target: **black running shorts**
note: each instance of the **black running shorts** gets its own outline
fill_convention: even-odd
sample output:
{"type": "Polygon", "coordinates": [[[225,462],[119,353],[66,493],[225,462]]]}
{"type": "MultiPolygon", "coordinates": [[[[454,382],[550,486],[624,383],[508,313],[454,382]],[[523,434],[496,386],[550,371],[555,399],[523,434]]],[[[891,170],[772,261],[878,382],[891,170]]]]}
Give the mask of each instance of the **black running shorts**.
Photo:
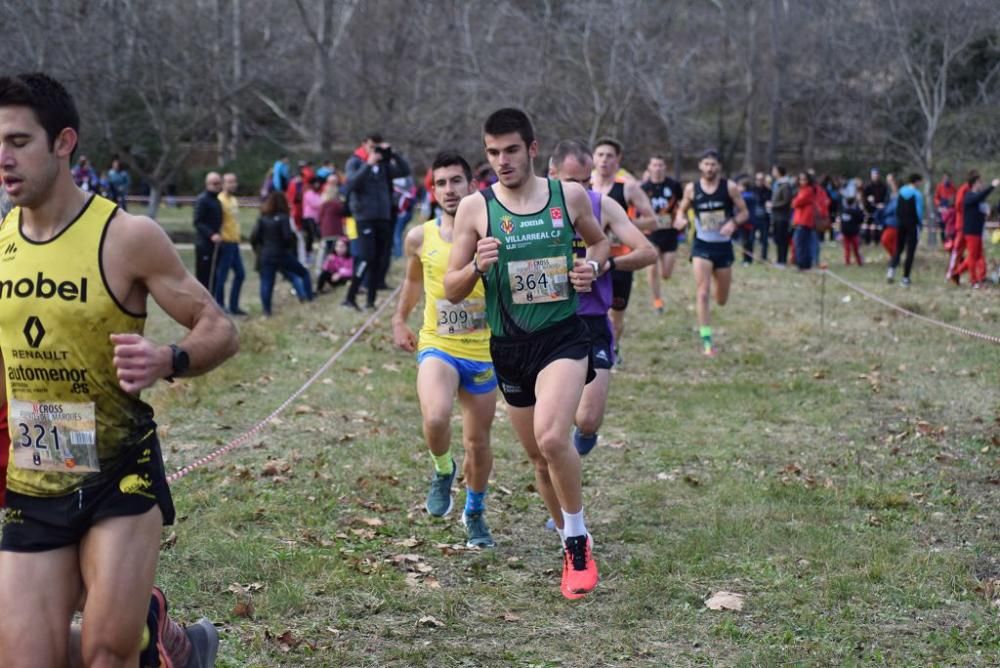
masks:
{"type": "Polygon", "coordinates": [[[598,316],[580,316],[590,331],[593,365],[595,369],[611,369],[614,364],[614,338],[609,319],[605,314],[598,316]]]}
{"type": "Polygon", "coordinates": [[[691,253],[691,258],[701,258],[711,261],[713,266],[713,270],[725,269],[733,265],[734,259],[734,255],[731,242],[706,242],[696,237],[692,246],[691,253]]]}
{"type": "Polygon", "coordinates": [[[660,253],[676,252],[678,247],[678,231],[675,229],[658,229],[649,234],[649,241],[654,244],[660,253]]]}
{"type": "Polygon", "coordinates": [[[633,271],[626,271],[614,270],[611,273],[612,285],[612,297],[611,310],[624,311],[628,305],[632,288],[633,280],[633,271]]]}
{"type": "Polygon", "coordinates": [[[165,526],[173,524],[175,513],[157,437],[154,433],[130,450],[109,468],[93,476],[93,480],[72,493],[54,497],[39,497],[24,495],[8,490],[7,495],[8,512],[0,543],[0,550],[19,552],[41,552],[78,544],[87,532],[101,520],[113,517],[140,515],[159,505],[165,526]]]}
{"type": "Polygon", "coordinates": [[[515,407],[530,407],[536,404],[535,387],[538,374],[547,366],[558,359],[587,359],[588,363],[586,382],[591,382],[595,376],[590,331],[580,317],[574,315],[556,324],[525,336],[509,337],[493,336],[490,341],[490,351],[500,389],[507,403],[515,407]]]}

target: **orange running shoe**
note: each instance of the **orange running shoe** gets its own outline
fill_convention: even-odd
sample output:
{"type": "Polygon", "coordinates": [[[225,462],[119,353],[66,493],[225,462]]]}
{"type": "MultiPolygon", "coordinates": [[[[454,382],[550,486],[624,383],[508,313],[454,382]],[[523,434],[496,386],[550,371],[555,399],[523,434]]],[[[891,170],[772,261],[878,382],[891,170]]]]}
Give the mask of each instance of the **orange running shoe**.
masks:
{"type": "Polygon", "coordinates": [[[570,537],[566,538],[564,548],[564,566],[561,585],[561,591],[564,597],[573,600],[581,598],[596,587],[599,581],[599,575],[597,565],[592,556],[592,538],[588,535],[570,537]]]}
{"type": "Polygon", "coordinates": [[[653,302],[653,308],[661,315],[664,311],[664,301],[660,298],[656,298],[653,302]]]}

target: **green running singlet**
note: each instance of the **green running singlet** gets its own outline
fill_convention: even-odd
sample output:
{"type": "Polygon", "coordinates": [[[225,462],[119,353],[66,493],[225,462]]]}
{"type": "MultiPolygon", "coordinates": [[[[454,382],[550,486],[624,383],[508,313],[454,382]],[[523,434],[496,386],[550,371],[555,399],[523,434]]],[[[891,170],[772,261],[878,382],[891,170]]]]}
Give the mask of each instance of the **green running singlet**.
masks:
{"type": "Polygon", "coordinates": [[[486,199],[488,219],[487,236],[496,237],[500,242],[498,262],[485,274],[487,320],[493,336],[523,336],[540,330],[574,316],[577,308],[577,295],[569,279],[574,260],[573,247],[574,230],[564,199],[560,181],[548,179],[549,199],[545,207],[533,214],[521,215],[511,212],[497,199],[492,186],[481,192],[486,199]]]}

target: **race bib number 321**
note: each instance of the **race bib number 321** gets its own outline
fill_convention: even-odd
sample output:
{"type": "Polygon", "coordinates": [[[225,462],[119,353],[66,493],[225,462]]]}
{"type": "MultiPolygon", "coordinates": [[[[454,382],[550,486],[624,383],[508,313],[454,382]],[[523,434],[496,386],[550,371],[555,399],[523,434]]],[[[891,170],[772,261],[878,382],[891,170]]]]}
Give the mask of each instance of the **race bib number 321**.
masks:
{"type": "Polygon", "coordinates": [[[100,468],[96,442],[96,430],[95,407],[93,403],[47,402],[35,402],[12,399],[10,403],[9,422],[16,466],[26,470],[51,471],[80,474],[98,472],[100,468]]]}
{"type": "Polygon", "coordinates": [[[527,304],[567,300],[570,296],[567,261],[564,256],[551,257],[508,262],[508,269],[512,299],[515,304],[527,304]]]}

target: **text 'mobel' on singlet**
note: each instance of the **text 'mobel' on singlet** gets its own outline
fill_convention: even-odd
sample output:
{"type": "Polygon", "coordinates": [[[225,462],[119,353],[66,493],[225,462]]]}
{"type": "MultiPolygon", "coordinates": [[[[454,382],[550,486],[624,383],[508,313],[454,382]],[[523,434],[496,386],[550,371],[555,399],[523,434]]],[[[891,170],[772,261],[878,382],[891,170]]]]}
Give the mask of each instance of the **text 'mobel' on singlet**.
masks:
{"type": "Polygon", "coordinates": [[[109,468],[127,450],[154,432],[153,411],[146,403],[120,389],[114,365],[110,333],[143,333],[146,314],[128,313],[109,291],[100,258],[106,229],[117,208],[112,201],[93,195],[75,220],[54,238],[45,242],[33,242],[22,234],[20,209],[14,208],[0,225],[0,350],[5,364],[6,396],[10,413],[11,454],[7,485],[15,492],[37,496],[66,495],[109,468]]]}
{"type": "Polygon", "coordinates": [[[733,201],[729,194],[727,179],[721,178],[714,193],[709,194],[702,190],[699,179],[694,180],[694,201],[696,236],[703,241],[715,243],[732,241],[729,237],[722,234],[718,231],[725,225],[726,221],[733,218],[735,209],[733,201]]]}
{"type": "Polygon", "coordinates": [[[425,299],[423,324],[419,336],[418,350],[434,348],[460,358],[486,362],[490,361],[489,343],[490,331],[486,323],[485,300],[485,286],[478,280],[474,289],[460,304],[453,304],[445,298],[443,281],[448,265],[452,244],[440,236],[440,217],[424,223],[421,256],[425,299]]]}
{"type": "Polygon", "coordinates": [[[573,265],[573,246],[574,228],[565,204],[561,182],[548,178],[549,199],[545,206],[537,212],[522,215],[511,212],[498,200],[492,187],[481,191],[486,200],[488,217],[487,234],[500,240],[498,261],[486,274],[487,321],[494,336],[522,336],[548,327],[573,316],[577,309],[577,295],[568,277],[573,265]]]}

